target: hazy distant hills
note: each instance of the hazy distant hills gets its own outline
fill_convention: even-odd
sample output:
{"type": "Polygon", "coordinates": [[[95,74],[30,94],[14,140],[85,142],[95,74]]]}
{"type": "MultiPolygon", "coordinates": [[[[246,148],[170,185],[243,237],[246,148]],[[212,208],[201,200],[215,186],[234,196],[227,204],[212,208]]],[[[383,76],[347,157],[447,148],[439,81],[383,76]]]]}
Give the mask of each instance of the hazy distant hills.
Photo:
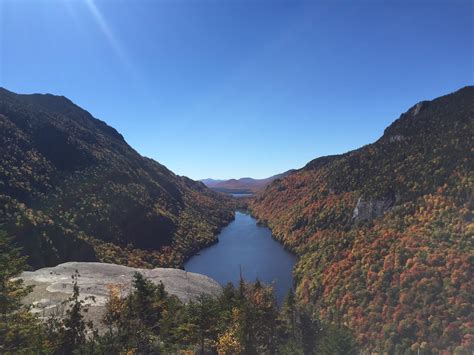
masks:
{"type": "Polygon", "coordinates": [[[250,193],[255,193],[262,190],[272,182],[277,179],[283,178],[295,170],[289,170],[289,171],[279,174],[263,179],[255,179],[247,177],[238,179],[220,180],[210,179],[212,178],[201,180],[204,184],[213,190],[226,193],[233,193],[237,194],[250,193]]]}
{"type": "Polygon", "coordinates": [[[8,232],[29,256],[29,263],[35,267],[55,265],[65,261],[106,261],[138,267],[156,265],[181,265],[184,258],[192,252],[214,241],[217,231],[233,217],[233,211],[227,207],[224,197],[209,190],[202,183],[178,176],[156,161],[143,157],[130,147],[116,130],[62,96],[46,95],[19,95],[0,88],[0,227],[8,232]]]}
{"type": "Polygon", "coordinates": [[[474,248],[474,87],[470,86],[449,95],[416,104],[391,124],[378,141],[345,154],[315,159],[299,170],[270,184],[251,204],[252,213],[271,228],[277,239],[301,256],[294,270],[298,298],[308,304],[321,319],[345,324],[354,331],[358,341],[367,352],[402,354],[418,348],[427,353],[470,353],[474,347],[472,334],[474,282],[472,252],[474,248]]]}

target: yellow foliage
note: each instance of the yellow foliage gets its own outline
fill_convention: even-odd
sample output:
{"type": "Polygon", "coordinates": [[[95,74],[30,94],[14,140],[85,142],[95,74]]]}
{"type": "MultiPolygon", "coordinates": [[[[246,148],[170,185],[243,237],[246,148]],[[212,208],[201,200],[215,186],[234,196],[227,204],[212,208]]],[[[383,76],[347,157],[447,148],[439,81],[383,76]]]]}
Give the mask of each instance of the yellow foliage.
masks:
{"type": "Polygon", "coordinates": [[[217,341],[217,350],[220,355],[235,354],[239,354],[243,352],[243,347],[241,343],[238,335],[240,326],[238,321],[240,317],[239,309],[235,308],[232,311],[232,316],[233,322],[227,330],[221,335],[219,337],[217,341]]]}

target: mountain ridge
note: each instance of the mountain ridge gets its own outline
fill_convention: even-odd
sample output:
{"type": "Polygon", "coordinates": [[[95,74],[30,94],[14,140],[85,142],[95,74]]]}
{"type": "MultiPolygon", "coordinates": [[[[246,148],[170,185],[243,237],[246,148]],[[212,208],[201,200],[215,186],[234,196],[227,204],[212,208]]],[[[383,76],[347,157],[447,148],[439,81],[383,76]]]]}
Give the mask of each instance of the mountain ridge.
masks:
{"type": "Polygon", "coordinates": [[[202,182],[211,189],[220,192],[232,194],[253,194],[265,189],[265,187],[273,181],[280,178],[284,177],[296,170],[292,169],[283,173],[277,174],[267,178],[259,179],[255,179],[250,177],[246,177],[235,179],[236,178],[224,180],[220,179],[213,179],[209,178],[200,180],[202,182]]]}
{"type": "Polygon", "coordinates": [[[0,162],[0,225],[12,234],[28,255],[30,264],[36,267],[49,266],[66,261],[105,261],[137,267],[164,266],[181,266],[184,260],[200,248],[214,242],[219,229],[233,218],[232,208],[227,206],[226,198],[213,192],[200,183],[178,176],[156,161],[142,156],[128,145],[120,133],[64,97],[47,94],[20,95],[1,89],[0,94],[0,146],[3,152],[0,162]]]}
{"type": "Polygon", "coordinates": [[[314,159],[303,168],[284,178],[273,182],[250,203],[252,212],[260,221],[270,227],[275,237],[300,257],[294,271],[298,298],[309,306],[322,320],[344,324],[354,331],[360,346],[367,351],[401,353],[420,346],[429,351],[467,351],[473,347],[470,327],[473,323],[472,298],[474,291],[470,253],[473,249],[474,171],[472,156],[474,129],[474,86],[468,86],[445,96],[415,104],[385,129],[384,134],[375,142],[343,154],[314,159]]]}

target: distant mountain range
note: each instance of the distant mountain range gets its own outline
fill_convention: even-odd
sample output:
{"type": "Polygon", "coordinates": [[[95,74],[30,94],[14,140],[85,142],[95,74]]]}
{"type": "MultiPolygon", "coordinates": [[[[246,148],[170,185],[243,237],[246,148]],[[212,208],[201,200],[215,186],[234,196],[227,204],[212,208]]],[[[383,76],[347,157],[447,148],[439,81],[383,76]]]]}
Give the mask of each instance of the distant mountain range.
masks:
{"type": "Polygon", "coordinates": [[[215,191],[232,194],[253,194],[263,190],[267,186],[272,182],[277,179],[285,177],[291,173],[296,170],[291,170],[267,178],[261,179],[255,179],[248,177],[238,179],[220,180],[210,178],[201,180],[206,186],[215,191]]]}
{"type": "Polygon", "coordinates": [[[201,248],[216,241],[216,235],[220,228],[233,218],[233,209],[226,204],[225,197],[210,190],[201,183],[176,175],[158,162],[142,156],[129,146],[116,130],[62,96],[36,94],[20,95],[0,88],[0,229],[6,230],[29,257],[28,261],[32,267],[53,266],[66,261],[96,261],[111,262],[136,267],[167,266],[181,266],[185,258],[201,248]]]}

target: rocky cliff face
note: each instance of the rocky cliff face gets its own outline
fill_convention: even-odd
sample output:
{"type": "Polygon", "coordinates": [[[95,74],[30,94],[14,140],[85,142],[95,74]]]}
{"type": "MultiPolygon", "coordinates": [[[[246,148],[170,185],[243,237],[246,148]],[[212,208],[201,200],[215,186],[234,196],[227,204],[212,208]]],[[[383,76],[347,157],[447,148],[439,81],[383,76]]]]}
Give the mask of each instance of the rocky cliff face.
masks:
{"type": "Polygon", "coordinates": [[[24,299],[25,304],[33,305],[31,311],[38,314],[42,317],[46,317],[53,312],[60,313],[64,307],[62,303],[73,294],[71,278],[77,270],[79,274],[78,283],[81,297],[91,309],[87,316],[99,326],[101,317],[104,313],[104,309],[110,286],[119,287],[125,296],[131,289],[131,282],[134,272],[140,272],[145,277],[157,284],[162,281],[167,292],[176,296],[184,302],[188,302],[203,294],[214,296],[220,295],[222,288],[216,281],[206,276],[177,269],[164,268],[148,269],[133,268],[119,265],[93,262],[69,262],[54,267],[44,268],[31,272],[23,272],[20,277],[24,280],[25,284],[34,286],[33,292],[24,299]],[[91,300],[90,296],[94,297],[95,301],[91,300]]]}
{"type": "Polygon", "coordinates": [[[381,216],[392,207],[395,202],[393,198],[387,197],[379,199],[368,198],[368,199],[361,197],[358,200],[353,212],[353,217],[352,217],[355,222],[368,221],[372,221],[373,219],[381,216]]]}

